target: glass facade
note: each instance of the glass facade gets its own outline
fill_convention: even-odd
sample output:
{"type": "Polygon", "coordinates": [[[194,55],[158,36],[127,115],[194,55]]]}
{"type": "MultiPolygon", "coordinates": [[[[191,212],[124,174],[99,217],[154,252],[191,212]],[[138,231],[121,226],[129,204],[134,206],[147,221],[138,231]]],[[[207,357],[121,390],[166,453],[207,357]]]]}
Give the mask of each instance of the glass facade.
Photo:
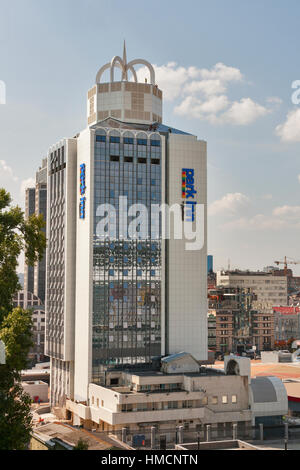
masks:
{"type": "MultiPolygon", "coordinates": [[[[128,131],[121,134],[116,130],[97,129],[95,140],[94,183],[94,231],[93,254],[93,326],[92,381],[100,384],[103,373],[107,368],[149,363],[153,356],[160,355],[161,349],[161,221],[152,209],[152,204],[161,204],[161,139],[159,134],[139,132],[136,135],[128,131]],[[143,204],[147,209],[148,230],[146,235],[143,227],[137,226],[137,232],[134,238],[124,235],[121,231],[119,216],[119,196],[127,197],[128,210],[134,204],[143,204]],[[116,217],[109,217],[104,233],[99,231],[98,226],[105,217],[98,215],[101,204],[109,204],[115,208],[116,217]]],[[[129,223],[140,214],[128,218],[129,223]]]]}

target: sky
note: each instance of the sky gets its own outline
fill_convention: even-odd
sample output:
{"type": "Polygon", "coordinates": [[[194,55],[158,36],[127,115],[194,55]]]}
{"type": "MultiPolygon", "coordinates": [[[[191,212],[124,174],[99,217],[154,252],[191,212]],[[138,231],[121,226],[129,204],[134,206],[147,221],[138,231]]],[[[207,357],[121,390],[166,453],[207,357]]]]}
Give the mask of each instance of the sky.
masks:
{"type": "MultiPolygon", "coordinates": [[[[15,202],[24,206],[24,189],[32,184],[35,172],[50,146],[62,138],[72,136],[86,127],[86,93],[94,84],[98,69],[116,55],[122,55],[124,38],[126,39],[128,60],[144,57],[155,66],[157,83],[164,93],[164,123],[194,134],[208,142],[208,250],[214,257],[215,270],[228,267],[244,269],[261,269],[287,256],[300,261],[300,232],[300,105],[296,87],[300,88],[300,74],[298,57],[300,5],[299,0],[225,0],[171,0],[126,0],[4,0],[0,0],[0,103],[4,102],[4,83],[6,88],[5,104],[0,104],[0,186],[10,191],[15,202]]],[[[300,275],[300,265],[291,266],[296,274],[300,275]]]]}

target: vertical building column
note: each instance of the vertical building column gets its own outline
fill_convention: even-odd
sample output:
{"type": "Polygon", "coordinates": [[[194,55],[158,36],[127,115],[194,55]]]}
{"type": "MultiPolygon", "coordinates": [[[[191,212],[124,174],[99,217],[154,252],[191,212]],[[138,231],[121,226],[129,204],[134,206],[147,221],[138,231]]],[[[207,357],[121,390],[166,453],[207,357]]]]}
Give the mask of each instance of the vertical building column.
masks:
{"type": "Polygon", "coordinates": [[[262,423],[259,424],[260,436],[260,440],[263,441],[264,439],[264,427],[262,423]]]}
{"type": "Polygon", "coordinates": [[[156,441],[156,429],[155,427],[151,427],[151,449],[155,449],[156,441]]]}
{"type": "Polygon", "coordinates": [[[238,428],[237,424],[233,424],[233,439],[234,441],[237,440],[237,426],[238,428]]]}
{"type": "Polygon", "coordinates": [[[207,425],[206,427],[207,433],[206,432],[207,436],[207,442],[210,442],[211,440],[211,425],[207,425]]]}

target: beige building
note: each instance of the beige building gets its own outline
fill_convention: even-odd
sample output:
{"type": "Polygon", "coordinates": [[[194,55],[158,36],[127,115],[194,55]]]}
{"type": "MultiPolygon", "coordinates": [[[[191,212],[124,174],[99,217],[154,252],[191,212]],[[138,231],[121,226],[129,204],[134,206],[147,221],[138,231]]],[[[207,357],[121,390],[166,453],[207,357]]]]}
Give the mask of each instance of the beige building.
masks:
{"type": "Polygon", "coordinates": [[[254,293],[256,294],[257,298],[256,307],[267,310],[271,310],[274,305],[287,305],[287,298],[288,294],[287,285],[287,276],[275,276],[269,273],[261,272],[240,271],[236,270],[237,271],[219,271],[217,274],[217,286],[231,287],[248,288],[254,293]]]}
{"type": "Polygon", "coordinates": [[[195,432],[200,432],[205,439],[208,424],[210,426],[211,438],[232,436],[234,426],[241,437],[251,437],[253,425],[257,426],[266,419],[270,424],[279,422],[288,411],[287,396],[281,380],[274,377],[262,377],[251,379],[251,365],[249,359],[233,356],[226,356],[223,371],[200,366],[190,354],[180,353],[161,360],[161,367],[155,371],[107,372],[105,387],[90,383],[88,403],[76,403],[67,400],[66,406],[73,418],[73,424],[100,431],[106,431],[123,439],[125,435],[143,434],[147,437],[153,432],[166,435],[168,440],[174,440],[174,431],[181,428],[193,438],[195,432]]]}
{"type": "Polygon", "coordinates": [[[83,425],[89,428],[118,434],[124,427],[129,432],[149,433],[154,424],[158,431],[162,432],[181,426],[188,430],[193,431],[206,424],[211,424],[214,429],[227,428],[231,429],[234,423],[243,428],[251,424],[252,415],[249,406],[249,396],[250,362],[245,367],[241,366],[238,373],[233,372],[229,367],[227,374],[213,369],[201,367],[189,353],[179,353],[162,360],[161,369],[149,371],[145,370],[130,372],[115,371],[107,372],[105,387],[89,383],[88,396],[88,403],[76,403],[67,399],[66,408],[72,413],[74,425],[83,425]]]}

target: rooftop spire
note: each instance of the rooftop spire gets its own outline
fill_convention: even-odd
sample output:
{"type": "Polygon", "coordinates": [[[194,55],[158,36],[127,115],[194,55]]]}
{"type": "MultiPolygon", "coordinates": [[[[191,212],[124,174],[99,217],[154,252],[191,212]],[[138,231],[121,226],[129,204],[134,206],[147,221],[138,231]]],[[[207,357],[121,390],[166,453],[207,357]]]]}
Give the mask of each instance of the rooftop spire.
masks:
{"type": "Polygon", "coordinates": [[[150,75],[150,83],[155,86],[155,74],[154,69],[151,64],[147,61],[143,59],[135,59],[128,63],[127,58],[126,43],[124,39],[123,58],[119,57],[120,56],[115,56],[110,63],[105,64],[104,66],[100,68],[96,77],[96,83],[100,83],[103,74],[105,70],[110,69],[110,78],[111,76],[110,82],[114,82],[114,70],[116,66],[122,70],[122,81],[128,81],[128,71],[130,71],[133,76],[135,82],[138,82],[136,71],[134,67],[136,65],[144,65],[148,68],[150,75]]]}
{"type": "Polygon", "coordinates": [[[128,77],[127,60],[126,43],[125,39],[124,39],[123,56],[123,65],[124,69],[123,76],[125,81],[128,81],[128,77]]]}

